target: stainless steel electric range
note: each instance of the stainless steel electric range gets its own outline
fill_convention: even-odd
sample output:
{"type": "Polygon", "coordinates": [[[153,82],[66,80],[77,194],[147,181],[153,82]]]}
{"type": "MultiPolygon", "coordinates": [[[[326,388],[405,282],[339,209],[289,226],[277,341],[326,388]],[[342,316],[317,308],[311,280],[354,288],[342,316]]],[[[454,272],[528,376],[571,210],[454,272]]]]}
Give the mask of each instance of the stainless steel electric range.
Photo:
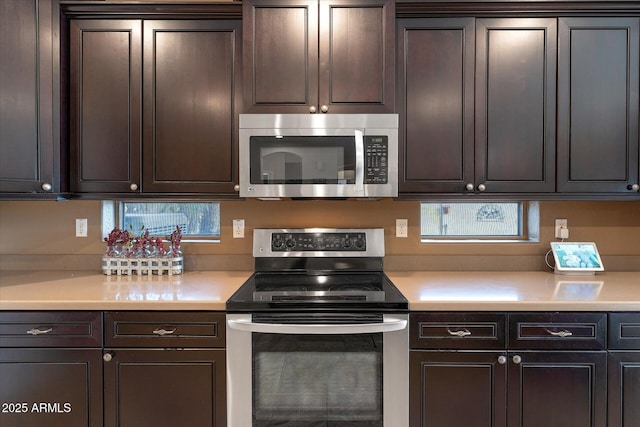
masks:
{"type": "Polygon", "coordinates": [[[259,229],[254,231],[255,272],[227,302],[227,373],[228,425],[234,427],[309,426],[374,427],[408,427],[408,302],[383,272],[384,229],[259,229]]]}

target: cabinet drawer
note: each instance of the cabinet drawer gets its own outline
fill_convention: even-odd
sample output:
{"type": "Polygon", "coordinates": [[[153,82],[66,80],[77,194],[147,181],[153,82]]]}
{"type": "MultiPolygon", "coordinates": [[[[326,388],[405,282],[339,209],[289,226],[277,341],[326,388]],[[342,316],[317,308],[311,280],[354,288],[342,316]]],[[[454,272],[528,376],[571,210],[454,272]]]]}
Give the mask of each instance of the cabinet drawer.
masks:
{"type": "Polygon", "coordinates": [[[218,312],[106,312],[105,317],[105,347],[225,347],[225,314],[218,312]]]}
{"type": "Polygon", "coordinates": [[[568,349],[572,350],[579,349],[606,349],[607,340],[606,335],[606,313],[518,313],[509,315],[509,327],[508,348],[513,349],[568,349]]]}
{"type": "Polygon", "coordinates": [[[623,349],[640,350],[640,313],[611,313],[609,319],[609,349],[623,349]]]}
{"type": "Polygon", "coordinates": [[[410,348],[425,349],[505,349],[505,315],[497,313],[453,313],[411,313],[410,318],[410,348]]]}
{"type": "Polygon", "coordinates": [[[0,347],[102,347],[102,317],[100,312],[59,312],[0,312],[0,347]]]}

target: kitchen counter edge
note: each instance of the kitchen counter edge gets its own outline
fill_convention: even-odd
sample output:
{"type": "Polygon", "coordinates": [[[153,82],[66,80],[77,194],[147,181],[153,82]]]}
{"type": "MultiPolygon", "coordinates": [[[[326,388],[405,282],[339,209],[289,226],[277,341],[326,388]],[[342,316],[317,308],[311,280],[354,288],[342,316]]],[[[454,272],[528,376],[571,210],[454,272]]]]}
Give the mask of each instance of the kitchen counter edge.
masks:
{"type": "MultiPolygon", "coordinates": [[[[403,272],[391,271],[386,274],[407,298],[411,311],[640,311],[640,272],[606,272],[589,276],[577,276],[557,275],[552,272],[522,271],[510,272],[474,271],[455,272],[451,271],[421,271],[403,272]]],[[[225,311],[225,301],[251,276],[252,271],[196,271],[170,276],[108,276],[88,271],[6,271],[0,271],[0,310],[114,310],[225,311]]]]}

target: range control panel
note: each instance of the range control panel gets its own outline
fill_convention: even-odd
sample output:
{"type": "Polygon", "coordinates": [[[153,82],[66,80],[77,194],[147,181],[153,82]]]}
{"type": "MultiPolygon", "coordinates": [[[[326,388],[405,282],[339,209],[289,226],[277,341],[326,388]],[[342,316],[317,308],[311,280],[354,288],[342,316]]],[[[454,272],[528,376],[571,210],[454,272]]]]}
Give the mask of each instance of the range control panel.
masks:
{"type": "Polygon", "coordinates": [[[351,232],[347,233],[337,232],[329,233],[273,233],[271,240],[271,251],[276,252],[301,251],[341,251],[339,252],[351,251],[355,252],[366,251],[366,233],[362,232],[351,232]]]}
{"type": "Polygon", "coordinates": [[[365,184],[387,184],[388,180],[388,136],[370,136],[364,135],[365,173],[364,180],[365,184]]]}

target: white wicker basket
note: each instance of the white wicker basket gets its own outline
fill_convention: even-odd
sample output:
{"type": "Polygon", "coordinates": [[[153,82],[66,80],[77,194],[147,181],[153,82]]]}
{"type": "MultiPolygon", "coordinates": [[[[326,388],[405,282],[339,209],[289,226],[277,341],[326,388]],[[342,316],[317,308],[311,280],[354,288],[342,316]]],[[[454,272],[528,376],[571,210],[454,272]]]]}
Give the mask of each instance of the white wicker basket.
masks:
{"type": "Polygon", "coordinates": [[[183,270],[183,256],[167,258],[163,257],[153,258],[126,258],[102,256],[102,269],[104,274],[109,276],[114,275],[165,275],[163,274],[172,275],[182,274],[183,270]]]}

